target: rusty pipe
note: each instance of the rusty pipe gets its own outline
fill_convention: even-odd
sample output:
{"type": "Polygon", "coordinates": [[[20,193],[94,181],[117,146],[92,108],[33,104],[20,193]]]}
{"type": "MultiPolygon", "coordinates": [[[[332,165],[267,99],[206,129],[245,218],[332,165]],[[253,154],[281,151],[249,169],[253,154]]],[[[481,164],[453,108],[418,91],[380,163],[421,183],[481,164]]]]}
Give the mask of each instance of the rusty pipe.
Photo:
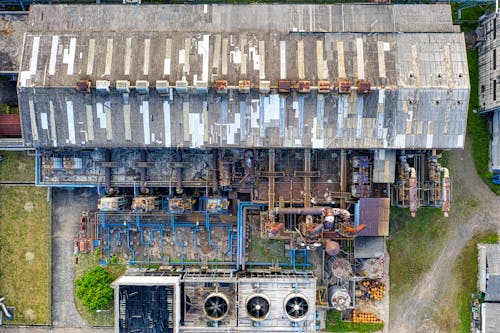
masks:
{"type": "MultiPolygon", "coordinates": [[[[183,190],[182,181],[182,167],[178,166],[176,169],[176,193],[178,194],[182,194],[183,190]]],[[[182,153],[181,149],[177,149],[176,152],[176,162],[182,162],[182,153]]]]}
{"type": "Polygon", "coordinates": [[[297,208],[282,208],[276,207],[274,210],[274,214],[277,215],[281,214],[300,215],[313,215],[318,216],[323,214],[323,211],[324,207],[319,207],[297,208]]]}
{"type": "Polygon", "coordinates": [[[441,195],[442,193],[442,211],[445,217],[448,217],[449,213],[451,209],[451,194],[450,196],[451,183],[449,175],[449,170],[446,168],[441,167],[439,171],[443,172],[442,190],[441,195]]]}
{"type": "MultiPolygon", "coordinates": [[[[141,193],[146,193],[146,181],[147,173],[147,169],[145,166],[140,168],[140,189],[141,193]]],[[[146,163],[146,152],[145,150],[141,150],[140,153],[140,162],[146,163]]]]}

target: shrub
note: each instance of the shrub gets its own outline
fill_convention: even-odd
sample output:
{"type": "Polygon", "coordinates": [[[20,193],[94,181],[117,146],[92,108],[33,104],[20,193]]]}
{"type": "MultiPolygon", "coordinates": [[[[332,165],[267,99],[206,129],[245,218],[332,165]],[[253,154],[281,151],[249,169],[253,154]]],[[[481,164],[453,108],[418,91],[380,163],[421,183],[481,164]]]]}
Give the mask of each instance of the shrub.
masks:
{"type": "Polygon", "coordinates": [[[77,297],[81,300],[84,305],[88,307],[89,311],[94,311],[100,309],[106,309],[110,307],[113,296],[113,289],[109,286],[113,280],[112,276],[103,267],[96,267],[87,272],[80,278],[75,281],[77,297]]]}

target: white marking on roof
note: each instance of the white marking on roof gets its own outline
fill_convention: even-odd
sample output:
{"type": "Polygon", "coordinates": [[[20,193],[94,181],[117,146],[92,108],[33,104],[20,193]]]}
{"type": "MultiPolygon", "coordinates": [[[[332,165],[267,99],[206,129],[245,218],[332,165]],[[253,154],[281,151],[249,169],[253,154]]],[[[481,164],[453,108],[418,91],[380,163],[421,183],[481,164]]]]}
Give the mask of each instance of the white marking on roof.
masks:
{"type": "Polygon", "coordinates": [[[279,94],[272,94],[268,97],[264,97],[264,123],[270,123],[272,119],[273,120],[279,120],[280,108],[280,103],[279,94]]]}
{"type": "Polygon", "coordinates": [[[191,38],[185,38],[184,42],[185,46],[185,55],[183,73],[188,74],[189,74],[190,70],[190,58],[189,58],[191,47],[191,38]]]}
{"type": "Polygon", "coordinates": [[[297,63],[298,75],[299,79],[303,79],[305,78],[304,53],[304,42],[301,40],[300,39],[297,43],[297,63]]]}
{"type": "Polygon", "coordinates": [[[203,40],[198,42],[198,52],[202,57],[202,81],[204,82],[208,82],[209,62],[209,35],[203,35],[203,40]]]}
{"type": "Polygon", "coordinates": [[[71,38],[70,41],[69,49],[64,49],[63,56],[63,63],[68,65],[67,70],[67,75],[73,75],[74,69],[74,64],[76,49],[76,38],[71,38]]]}
{"type": "Polygon", "coordinates": [[[66,101],[67,120],[68,128],[68,134],[69,138],[68,139],[70,144],[76,144],[75,129],[74,117],[73,108],[73,102],[71,101],[66,101]]]}
{"type": "Polygon", "coordinates": [[[244,37],[240,42],[241,60],[240,74],[245,75],[247,74],[247,55],[245,52],[245,46],[247,42],[247,41],[244,37]]]}
{"type": "Polygon", "coordinates": [[[106,121],[104,111],[103,104],[98,102],[97,104],[96,102],[96,108],[97,116],[100,122],[100,127],[101,129],[105,129],[106,127],[106,121]]]}
{"type": "Polygon", "coordinates": [[[106,129],[106,139],[109,140],[113,140],[113,129],[111,109],[111,102],[109,101],[105,101],[104,106],[105,113],[106,129]]]}
{"type": "Polygon", "coordinates": [[[228,72],[228,61],[227,57],[228,47],[228,39],[226,38],[225,37],[222,41],[222,49],[221,53],[222,61],[222,66],[221,73],[222,71],[222,76],[226,76],[228,72]]]}
{"type": "MultiPolygon", "coordinates": [[[[262,81],[263,80],[266,78],[265,73],[265,41],[259,41],[259,47],[258,51],[259,57],[259,63],[257,67],[258,67],[259,73],[259,77],[262,81]]],[[[254,65],[255,67],[255,63],[254,61],[254,65]]]]}
{"type": "Polygon", "coordinates": [[[287,78],[286,67],[286,42],[284,41],[280,41],[280,77],[281,79],[285,79],[287,78]]]}
{"type": "Polygon", "coordinates": [[[56,64],[57,60],[57,52],[58,48],[59,36],[53,36],[52,39],[51,49],[51,53],[49,63],[49,72],[48,70],[49,75],[54,75],[55,73],[56,64]]]}
{"type": "Polygon", "coordinates": [[[171,58],[172,46],[172,41],[171,39],[167,39],[165,45],[165,49],[164,68],[164,75],[170,75],[171,58]]]}
{"type": "Polygon", "coordinates": [[[386,76],[385,58],[384,43],[385,42],[378,41],[377,44],[378,64],[379,77],[385,78],[386,76]]]}
{"type": "Polygon", "coordinates": [[[170,109],[170,105],[168,101],[164,101],[163,104],[164,118],[165,138],[165,146],[170,148],[171,144],[171,138],[170,109]]]}
{"type": "Polygon", "coordinates": [[[215,36],[215,40],[213,54],[213,59],[212,68],[216,68],[217,69],[216,73],[218,73],[219,66],[220,64],[220,60],[221,46],[222,38],[220,34],[218,34],[215,36]]]}
{"type": "Polygon", "coordinates": [[[179,64],[184,64],[185,60],[185,51],[184,49],[180,49],[179,52],[179,64]]]}
{"type": "Polygon", "coordinates": [[[49,107],[50,123],[50,127],[51,139],[53,143],[53,146],[56,147],[57,145],[57,134],[56,130],[57,126],[55,119],[55,115],[54,106],[52,101],[49,101],[49,107]]]}
{"type": "Polygon", "coordinates": [[[46,130],[50,129],[48,127],[48,122],[47,113],[43,112],[39,115],[41,115],[41,127],[42,129],[46,130]]]}
{"type": "Polygon", "coordinates": [[[338,54],[337,58],[338,62],[338,74],[340,78],[345,78],[346,76],[344,58],[344,46],[342,41],[338,41],[340,42],[337,42],[337,54],[338,54]]]}
{"type": "Polygon", "coordinates": [[[324,60],[324,48],[323,41],[321,40],[317,40],[316,43],[317,66],[317,75],[320,80],[324,80],[328,78],[327,73],[325,76],[325,72],[324,67],[325,67],[324,60]]]}
{"type": "Polygon", "coordinates": [[[363,39],[361,38],[357,38],[356,40],[356,44],[357,54],[356,52],[357,58],[357,65],[358,79],[360,79],[361,80],[365,78],[364,67],[364,58],[363,39]]]}
{"type": "Polygon", "coordinates": [[[208,10],[208,5],[206,4],[204,4],[204,14],[207,14],[208,10]]]}
{"type": "Polygon", "coordinates": [[[151,138],[150,130],[149,117],[149,102],[147,101],[143,101],[141,106],[140,104],[140,113],[142,113],[143,117],[143,124],[144,140],[144,144],[149,145],[151,142],[150,138],[151,138]]]}
{"type": "Polygon", "coordinates": [[[88,46],[87,65],[87,75],[91,75],[93,71],[94,56],[95,50],[95,39],[90,39],[89,42],[88,46]]]}
{"type": "Polygon", "coordinates": [[[131,62],[132,42],[132,37],[131,39],[130,37],[126,39],[125,53],[124,60],[124,75],[130,75],[131,62]]]}
{"type": "Polygon", "coordinates": [[[87,133],[87,138],[89,141],[93,141],[94,139],[94,129],[93,114],[92,105],[85,104],[86,111],[86,115],[87,133]]]}
{"type": "Polygon", "coordinates": [[[189,130],[189,111],[190,103],[186,101],[187,102],[183,102],[182,107],[183,105],[182,113],[183,111],[183,120],[182,124],[183,130],[183,141],[190,141],[190,137],[189,135],[190,131],[189,130]]]}
{"type": "Polygon", "coordinates": [[[130,106],[129,104],[125,104],[122,106],[124,119],[125,135],[125,140],[129,141],[132,139],[131,136],[131,115],[130,106]]]}
{"type": "Polygon", "coordinates": [[[204,129],[203,123],[201,120],[200,114],[198,113],[190,113],[189,116],[189,132],[191,136],[191,148],[197,148],[203,145],[204,129]]]}
{"type": "Polygon", "coordinates": [[[113,39],[107,39],[106,57],[105,66],[104,75],[110,75],[111,73],[112,62],[113,46],[113,39]]]}
{"type": "Polygon", "coordinates": [[[144,56],[143,69],[143,73],[144,75],[148,75],[149,74],[149,70],[150,52],[150,48],[151,40],[149,39],[145,39],[144,42],[144,56]]]}
{"type": "Polygon", "coordinates": [[[38,130],[36,122],[35,109],[34,103],[33,100],[29,100],[30,119],[30,123],[31,127],[33,141],[38,141],[38,130]]]}
{"type": "Polygon", "coordinates": [[[40,42],[40,37],[37,36],[33,38],[33,40],[32,53],[30,63],[30,70],[29,70],[31,75],[36,75],[38,57],[40,42]]]}

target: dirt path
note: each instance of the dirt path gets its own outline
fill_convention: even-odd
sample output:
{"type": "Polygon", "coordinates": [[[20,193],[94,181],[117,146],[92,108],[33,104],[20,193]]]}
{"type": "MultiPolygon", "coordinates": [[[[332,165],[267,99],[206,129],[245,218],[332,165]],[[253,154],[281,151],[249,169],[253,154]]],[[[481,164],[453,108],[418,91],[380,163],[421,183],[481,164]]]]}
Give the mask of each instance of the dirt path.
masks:
{"type": "Polygon", "coordinates": [[[479,232],[500,230],[500,198],[490,191],[477,174],[474,165],[470,151],[472,147],[468,146],[466,150],[453,152],[449,162],[453,185],[453,193],[452,212],[449,217],[450,227],[450,234],[441,250],[437,259],[421,281],[406,295],[400,299],[392,299],[393,304],[392,309],[389,332],[403,333],[408,332],[440,332],[441,328],[433,321],[438,317],[435,312],[439,305],[448,304],[453,304],[456,294],[456,285],[452,273],[453,265],[456,259],[470,238],[479,232]],[[470,202],[477,203],[471,207],[470,202]]]}

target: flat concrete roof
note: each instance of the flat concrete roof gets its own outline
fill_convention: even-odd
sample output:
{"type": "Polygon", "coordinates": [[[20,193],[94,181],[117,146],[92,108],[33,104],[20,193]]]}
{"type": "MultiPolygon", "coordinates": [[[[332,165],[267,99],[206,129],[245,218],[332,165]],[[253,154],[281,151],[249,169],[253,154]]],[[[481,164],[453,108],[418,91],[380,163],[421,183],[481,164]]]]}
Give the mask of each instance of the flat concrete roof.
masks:
{"type": "Polygon", "coordinates": [[[28,26],[27,24],[28,16],[26,12],[22,12],[18,13],[14,12],[0,12],[0,73],[18,73],[20,66],[21,56],[23,48],[23,38],[28,26]]]}

